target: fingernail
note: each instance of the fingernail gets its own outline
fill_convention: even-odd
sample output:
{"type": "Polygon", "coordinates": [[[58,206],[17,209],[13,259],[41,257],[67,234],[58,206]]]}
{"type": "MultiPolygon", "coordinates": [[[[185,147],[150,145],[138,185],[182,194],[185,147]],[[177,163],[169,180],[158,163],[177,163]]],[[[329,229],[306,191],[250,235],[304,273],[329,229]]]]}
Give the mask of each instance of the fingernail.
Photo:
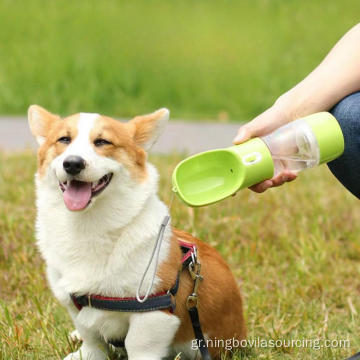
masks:
{"type": "Polygon", "coordinates": [[[240,130],[240,131],[233,140],[233,143],[238,143],[244,140],[246,133],[244,129],[240,130]]]}

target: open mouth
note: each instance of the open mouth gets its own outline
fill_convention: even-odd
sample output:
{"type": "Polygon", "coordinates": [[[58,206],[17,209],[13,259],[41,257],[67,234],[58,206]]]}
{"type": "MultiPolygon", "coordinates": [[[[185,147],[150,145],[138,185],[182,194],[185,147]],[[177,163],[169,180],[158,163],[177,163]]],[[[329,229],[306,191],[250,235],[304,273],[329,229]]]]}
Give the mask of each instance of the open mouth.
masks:
{"type": "Polygon", "coordinates": [[[109,184],[114,174],[110,173],[105,175],[95,182],[85,182],[77,180],[71,180],[60,183],[59,186],[63,193],[63,198],[66,206],[69,210],[74,211],[79,211],[85,209],[90,203],[92,198],[97,195],[101,193],[109,184]]]}

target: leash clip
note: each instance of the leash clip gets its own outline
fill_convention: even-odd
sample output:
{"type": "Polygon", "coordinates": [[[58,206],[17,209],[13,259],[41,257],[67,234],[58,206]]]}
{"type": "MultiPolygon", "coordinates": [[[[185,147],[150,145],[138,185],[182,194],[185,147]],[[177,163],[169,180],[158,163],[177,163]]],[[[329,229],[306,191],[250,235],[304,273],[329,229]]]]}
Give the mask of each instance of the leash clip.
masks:
{"type": "Polygon", "coordinates": [[[194,282],[194,285],[192,294],[187,297],[187,299],[186,303],[187,309],[196,308],[198,304],[198,298],[197,293],[200,282],[203,281],[203,277],[200,273],[201,271],[201,265],[197,258],[197,254],[196,247],[194,247],[193,251],[191,254],[192,261],[189,263],[188,268],[191,277],[194,282]]]}
{"type": "Polygon", "coordinates": [[[199,263],[197,259],[197,250],[196,246],[193,246],[191,253],[191,255],[192,263],[195,264],[199,263]]]}
{"type": "Polygon", "coordinates": [[[189,266],[189,270],[191,277],[194,282],[194,285],[193,294],[197,294],[198,287],[200,282],[203,281],[203,277],[204,276],[200,275],[201,265],[198,261],[196,264],[190,263],[189,266]]]}
{"type": "Polygon", "coordinates": [[[198,299],[197,295],[193,293],[193,294],[188,296],[186,302],[186,306],[188,310],[195,307],[196,308],[198,303],[198,299]]]}

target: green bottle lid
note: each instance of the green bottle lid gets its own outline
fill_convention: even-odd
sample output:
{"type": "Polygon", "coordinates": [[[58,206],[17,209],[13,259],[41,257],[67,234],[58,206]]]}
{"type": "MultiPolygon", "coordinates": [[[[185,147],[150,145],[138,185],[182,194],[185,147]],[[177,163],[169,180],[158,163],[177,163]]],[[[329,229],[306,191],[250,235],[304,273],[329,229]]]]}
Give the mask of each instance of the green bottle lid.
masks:
{"type": "Polygon", "coordinates": [[[335,117],[331,114],[327,112],[319,112],[303,118],[308,124],[311,128],[317,140],[319,148],[320,156],[319,164],[327,163],[337,158],[343,153],[344,149],[344,139],[342,131],[340,126],[338,122],[335,117]]]}
{"type": "Polygon", "coordinates": [[[242,180],[239,189],[247,188],[248,187],[270,178],[274,175],[274,163],[269,149],[262,139],[258,138],[254,138],[242,144],[229,147],[227,150],[234,153],[238,158],[240,162],[240,169],[242,180]]]}
{"type": "Polygon", "coordinates": [[[274,164],[269,150],[265,143],[259,138],[254,138],[242,144],[229,147],[229,148],[207,151],[190,157],[184,160],[177,165],[172,176],[173,189],[182,200],[188,205],[195,207],[207,205],[217,202],[235,193],[239,190],[250,186],[272,177],[274,172],[274,164]]]}

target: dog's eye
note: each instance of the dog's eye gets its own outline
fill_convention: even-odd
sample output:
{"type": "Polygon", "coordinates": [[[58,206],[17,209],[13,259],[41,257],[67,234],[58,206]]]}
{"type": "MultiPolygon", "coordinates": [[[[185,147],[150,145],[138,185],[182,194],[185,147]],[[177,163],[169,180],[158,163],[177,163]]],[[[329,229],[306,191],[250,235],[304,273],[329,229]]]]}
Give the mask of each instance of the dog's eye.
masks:
{"type": "Polygon", "coordinates": [[[70,144],[71,140],[71,137],[65,136],[61,137],[56,141],[64,144],[70,144]]]}
{"type": "Polygon", "coordinates": [[[94,144],[97,148],[98,147],[105,145],[111,145],[113,144],[109,141],[101,138],[97,138],[99,139],[94,140],[94,144]]]}

